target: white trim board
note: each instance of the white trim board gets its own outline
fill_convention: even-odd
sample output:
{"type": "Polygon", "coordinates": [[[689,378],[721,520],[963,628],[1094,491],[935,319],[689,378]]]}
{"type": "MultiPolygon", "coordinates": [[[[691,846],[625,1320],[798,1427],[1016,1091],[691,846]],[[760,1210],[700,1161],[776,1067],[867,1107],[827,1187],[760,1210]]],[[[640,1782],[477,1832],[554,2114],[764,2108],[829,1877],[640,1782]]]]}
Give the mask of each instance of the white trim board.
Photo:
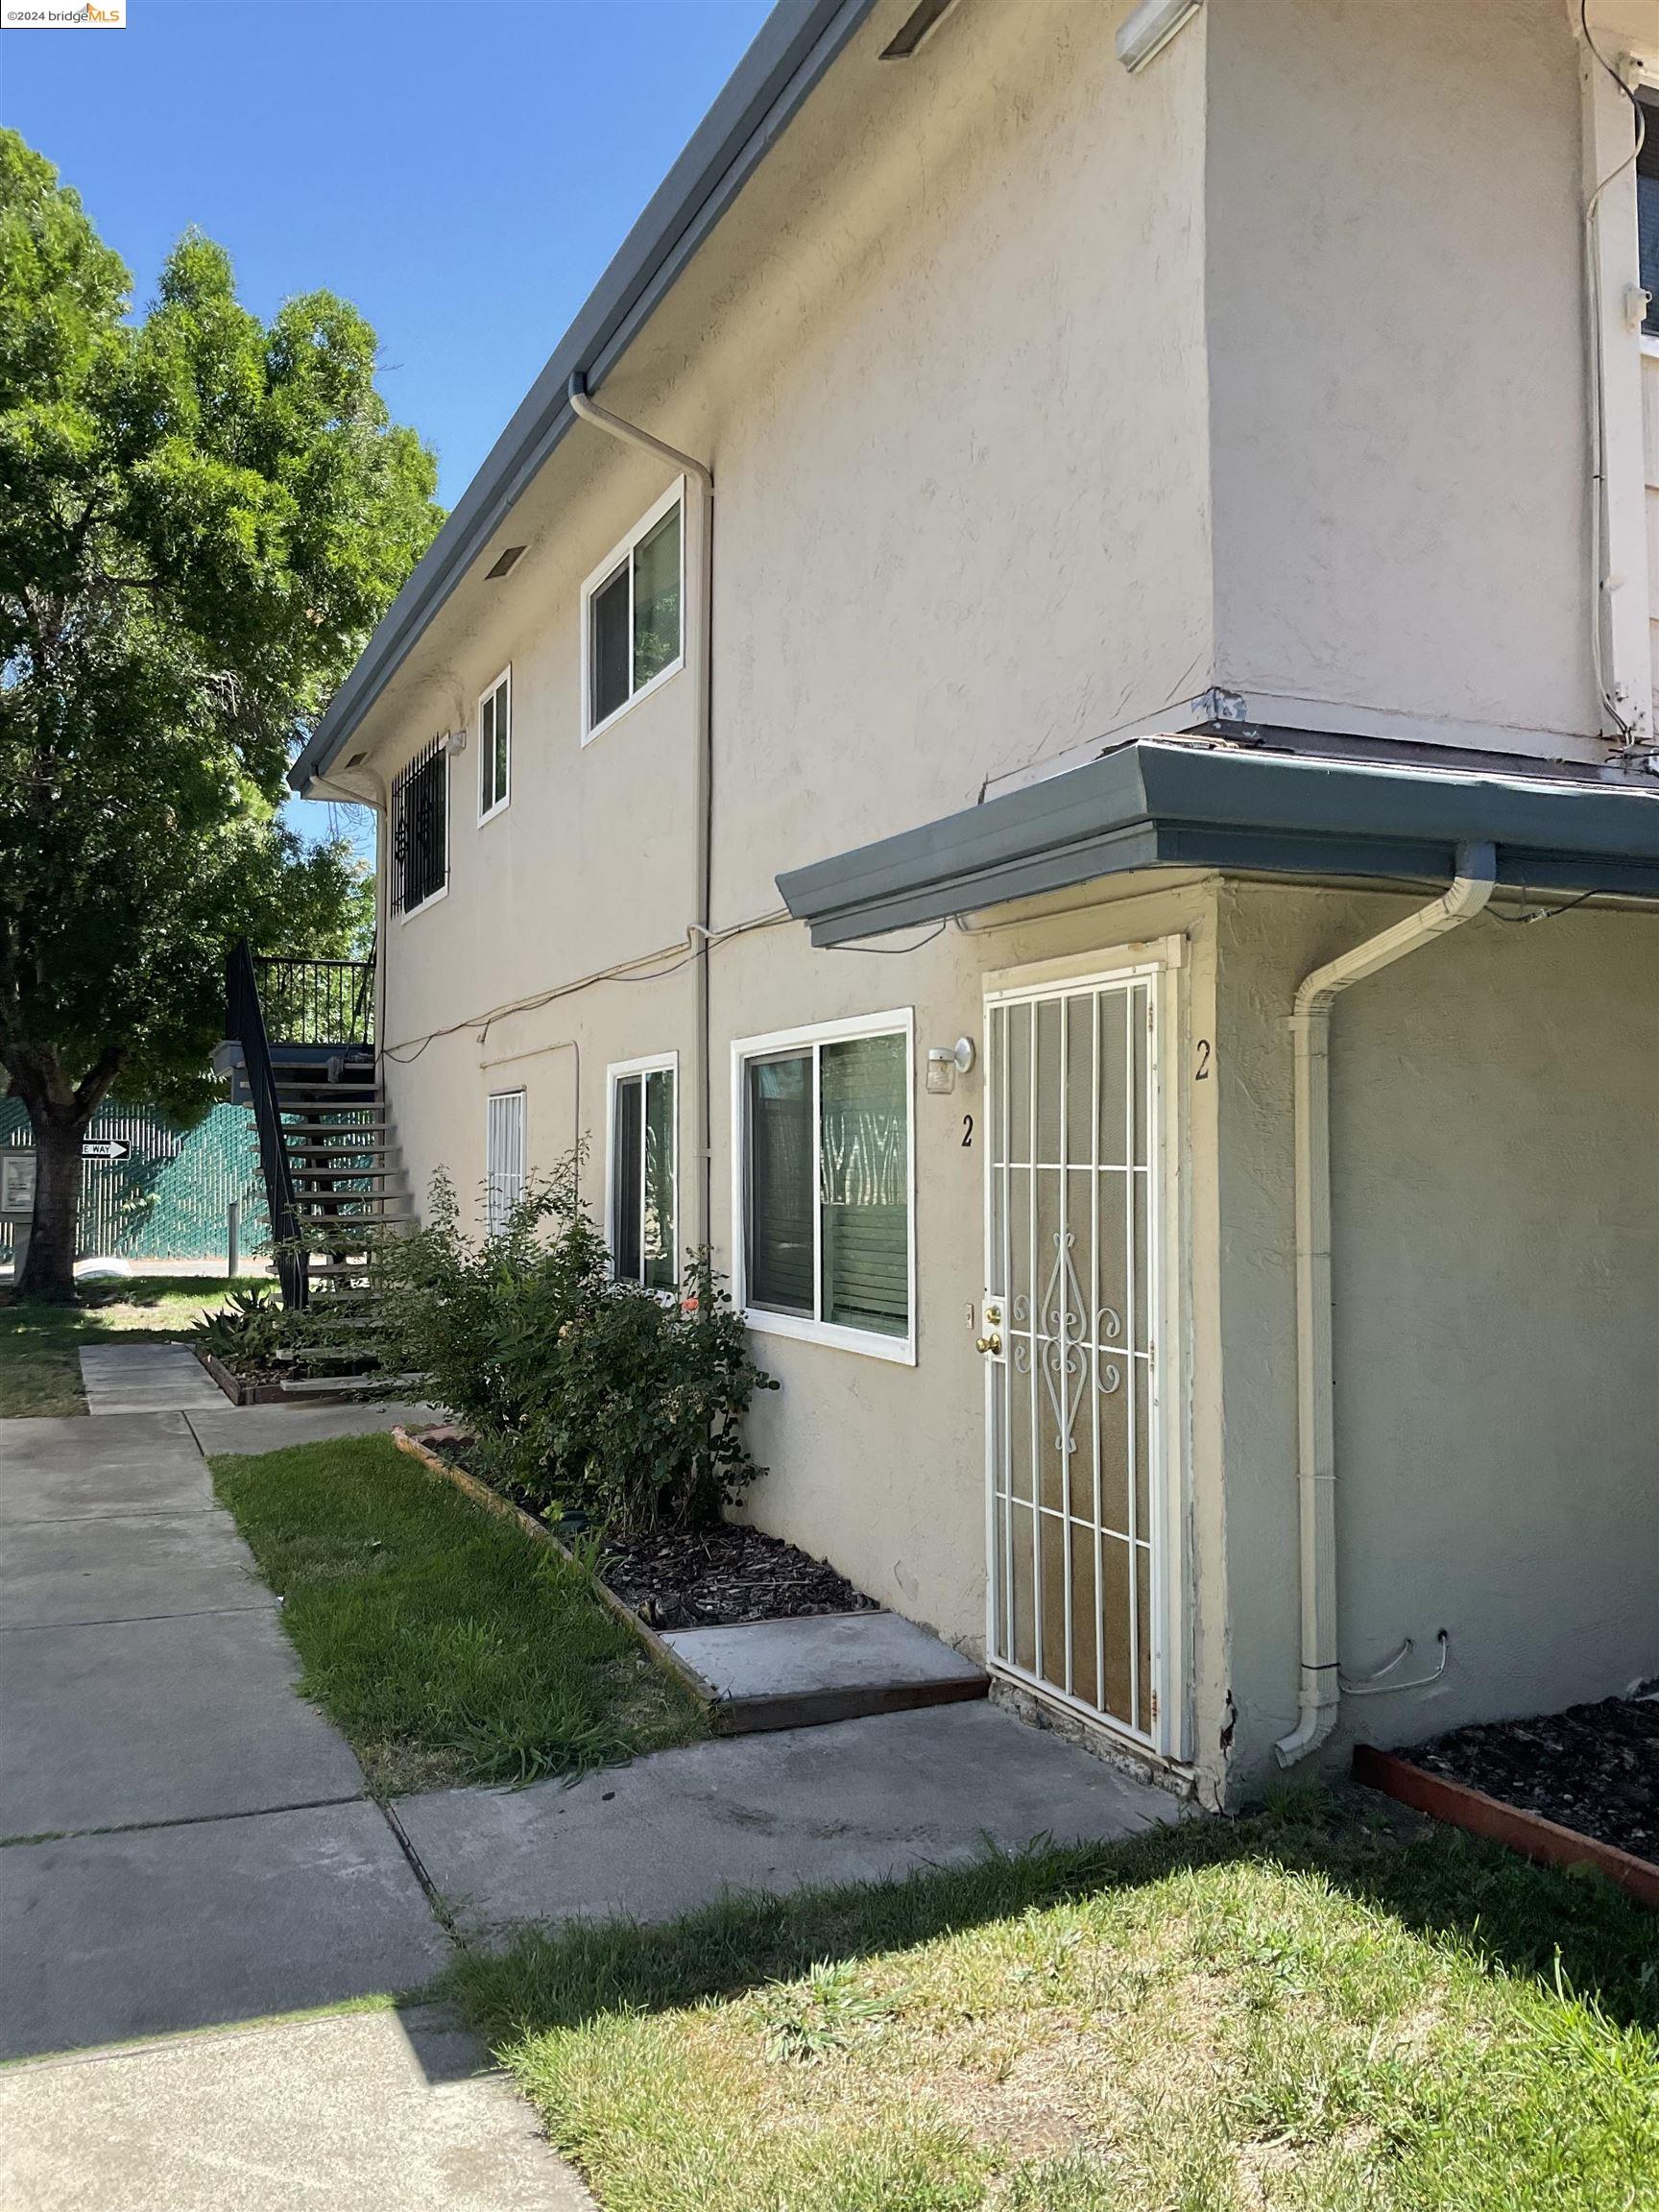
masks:
{"type": "MultiPolygon", "coordinates": [[[[685,667],[686,613],[686,479],[682,473],[585,579],[579,596],[580,646],[579,729],[583,747],[614,727],[629,712],[685,667]],[[634,608],[632,557],[635,547],[677,504],[680,508],[679,561],[680,650],[676,658],[642,685],[630,689],[628,697],[600,722],[591,723],[591,601],[597,589],[613,578],[625,561],[629,567],[629,648],[632,656],[634,608]]],[[[709,580],[704,577],[700,587],[707,590],[709,580]]]]}
{"type": "MultiPolygon", "coordinates": [[[[913,1006],[879,1013],[818,1022],[732,1041],[732,1288],[733,1304],[752,1332],[808,1342],[912,1367],[918,1359],[916,1203],[915,1015],[913,1006]],[[902,1034],[905,1043],[906,1131],[907,1330],[902,1338],[749,1306],[747,1294],[747,1137],[744,1071],[748,1063],[846,1040],[902,1034]]],[[[821,1212],[813,1173],[814,1305],[822,1301],[821,1212]]],[[[815,1052],[813,1053],[814,1162],[821,1130],[815,1052]]]]}

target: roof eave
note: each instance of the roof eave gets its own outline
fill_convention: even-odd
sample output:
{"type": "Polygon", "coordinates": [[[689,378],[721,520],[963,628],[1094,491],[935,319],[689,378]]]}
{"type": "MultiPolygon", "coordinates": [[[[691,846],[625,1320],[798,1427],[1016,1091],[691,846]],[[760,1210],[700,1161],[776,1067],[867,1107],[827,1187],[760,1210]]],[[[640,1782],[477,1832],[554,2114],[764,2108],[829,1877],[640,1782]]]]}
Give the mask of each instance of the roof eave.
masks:
{"type": "Polygon", "coordinates": [[[575,421],[566,397],[572,373],[597,388],[876,4],[876,0],[780,0],[607,269],[433,542],[372,635],[292,768],[289,782],[299,792],[328,770],[421,636],[575,421]]]}
{"type": "Polygon", "coordinates": [[[1659,794],[1612,785],[1509,781],[1498,776],[1360,766],[1322,758],[1213,751],[1188,744],[1139,742],[1061,777],[879,842],[777,877],[778,887],[792,915],[808,924],[814,945],[827,947],[1142,869],[1210,869],[1233,873],[1412,881],[1451,878],[1457,845],[1477,839],[1497,845],[1499,882],[1535,890],[1659,900],[1659,794]]]}

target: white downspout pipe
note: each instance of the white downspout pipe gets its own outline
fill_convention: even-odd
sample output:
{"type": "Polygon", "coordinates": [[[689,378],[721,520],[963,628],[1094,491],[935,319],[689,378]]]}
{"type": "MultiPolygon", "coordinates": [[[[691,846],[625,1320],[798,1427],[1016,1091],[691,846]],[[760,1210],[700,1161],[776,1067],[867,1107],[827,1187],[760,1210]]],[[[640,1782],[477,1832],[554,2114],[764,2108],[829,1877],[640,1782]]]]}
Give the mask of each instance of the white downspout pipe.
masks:
{"type": "Polygon", "coordinates": [[[708,465],[610,412],[589,397],[584,375],[572,373],[566,392],[573,414],[617,440],[647,452],[692,477],[699,487],[700,528],[699,658],[693,809],[696,833],[694,917],[687,934],[692,944],[695,985],[692,1151],[696,1165],[693,1217],[688,1242],[701,1249],[711,1238],[711,1096],[709,933],[710,928],[712,816],[712,571],[714,478],[708,465]]]}
{"type": "Polygon", "coordinates": [[[1459,846],[1455,879],[1442,897],[1306,975],[1296,991],[1291,1021],[1294,1050],[1294,1137],[1301,1650],[1298,1725],[1274,1745],[1278,1762],[1287,1768],[1322,1745],[1336,1724],[1340,1695],[1335,1540],[1329,1046],[1331,1009],[1339,993],[1473,918],[1487,905],[1494,888],[1497,854],[1491,843],[1459,846]]]}

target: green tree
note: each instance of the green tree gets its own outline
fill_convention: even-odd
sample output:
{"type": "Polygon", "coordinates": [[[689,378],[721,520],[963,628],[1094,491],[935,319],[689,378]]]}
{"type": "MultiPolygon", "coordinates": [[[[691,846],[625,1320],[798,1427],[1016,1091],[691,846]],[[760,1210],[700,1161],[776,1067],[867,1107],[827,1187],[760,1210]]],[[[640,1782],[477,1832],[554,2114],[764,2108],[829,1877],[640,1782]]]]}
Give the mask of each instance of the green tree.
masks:
{"type": "Polygon", "coordinates": [[[13,132],[0,131],[0,1076],[31,1115],[39,1166],[23,1295],[71,1299],[81,1142],[91,1115],[111,1091],[186,1114],[207,1103],[206,1054],[223,1030],[223,956],[240,934],[270,953],[345,952],[371,910],[364,872],[343,842],[304,851],[276,816],[293,751],[440,524],[434,458],[411,430],[393,424],[374,384],[375,334],[352,306],[323,291],[289,301],[267,325],[238,302],[226,252],[193,232],[169,256],[149,312],[129,321],[130,276],[49,163],[13,132]]]}

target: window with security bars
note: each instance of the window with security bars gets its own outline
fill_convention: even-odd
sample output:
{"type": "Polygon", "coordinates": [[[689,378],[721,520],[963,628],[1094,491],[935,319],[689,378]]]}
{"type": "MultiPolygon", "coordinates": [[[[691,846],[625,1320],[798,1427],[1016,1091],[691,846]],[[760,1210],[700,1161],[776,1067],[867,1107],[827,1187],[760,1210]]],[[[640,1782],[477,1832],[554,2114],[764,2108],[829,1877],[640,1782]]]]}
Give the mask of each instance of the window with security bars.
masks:
{"type": "Polygon", "coordinates": [[[492,1237],[504,1233],[513,1210],[523,1196],[526,1174],[525,1093],[521,1090],[490,1095],[487,1101],[487,1226],[492,1237]]]}
{"type": "Polygon", "coordinates": [[[390,911],[407,917],[444,892],[447,879],[447,737],[437,737],[394,778],[391,795],[390,857],[390,911]]]}
{"type": "Polygon", "coordinates": [[[844,1333],[908,1341],[911,1329],[911,1136],[909,1035],[906,1028],[857,1035],[832,1034],[772,1046],[742,1060],[744,1298],[752,1314],[781,1317],[791,1332],[840,1339],[844,1333]]]}
{"type": "Polygon", "coordinates": [[[613,1070],[612,1076],[609,1215],[615,1277],[657,1290],[671,1291],[678,1282],[676,1083],[673,1064],[613,1070]]]}

